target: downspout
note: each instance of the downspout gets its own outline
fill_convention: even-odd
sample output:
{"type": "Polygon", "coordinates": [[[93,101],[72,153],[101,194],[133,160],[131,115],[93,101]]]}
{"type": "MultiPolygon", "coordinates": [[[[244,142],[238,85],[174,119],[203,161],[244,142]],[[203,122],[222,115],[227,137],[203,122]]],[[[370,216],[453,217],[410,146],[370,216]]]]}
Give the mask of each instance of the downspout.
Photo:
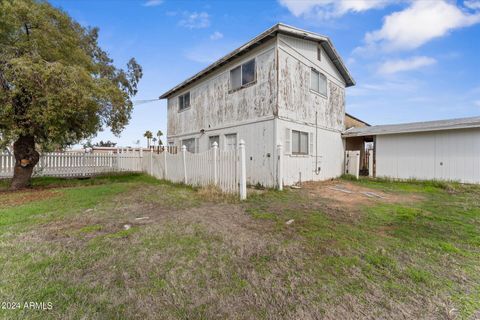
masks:
{"type": "Polygon", "coordinates": [[[274,111],[273,128],[273,150],[275,165],[274,164],[275,171],[274,180],[277,186],[281,183],[278,180],[278,174],[275,174],[279,171],[278,162],[278,158],[279,156],[277,151],[278,137],[277,131],[278,127],[279,100],[280,91],[279,84],[279,43],[278,34],[277,32],[275,47],[275,67],[276,75],[275,73],[276,79],[276,99],[274,111]]]}
{"type": "Polygon", "coordinates": [[[320,172],[318,165],[318,111],[316,111],[315,114],[315,174],[319,176],[320,172]]]}

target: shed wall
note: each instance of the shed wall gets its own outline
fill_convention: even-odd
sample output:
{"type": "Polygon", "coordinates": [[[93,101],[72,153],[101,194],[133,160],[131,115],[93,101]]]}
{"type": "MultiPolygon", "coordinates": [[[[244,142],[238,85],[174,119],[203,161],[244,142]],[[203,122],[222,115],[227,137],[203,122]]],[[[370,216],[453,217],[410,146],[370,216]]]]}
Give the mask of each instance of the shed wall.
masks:
{"type": "Polygon", "coordinates": [[[417,133],[382,135],[376,137],[376,176],[381,177],[388,177],[402,179],[448,180],[469,183],[480,183],[480,129],[447,130],[417,133]]]}

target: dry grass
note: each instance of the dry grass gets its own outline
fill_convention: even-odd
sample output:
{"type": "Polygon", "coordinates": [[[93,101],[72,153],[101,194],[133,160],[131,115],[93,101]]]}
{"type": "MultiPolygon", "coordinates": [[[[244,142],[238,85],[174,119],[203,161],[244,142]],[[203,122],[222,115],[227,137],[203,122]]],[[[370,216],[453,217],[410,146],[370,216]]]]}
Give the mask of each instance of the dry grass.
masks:
{"type": "Polygon", "coordinates": [[[160,182],[139,176],[76,188],[54,189],[60,194],[53,200],[30,202],[17,209],[0,208],[0,239],[0,262],[4,267],[0,289],[0,300],[51,301],[55,309],[48,311],[0,311],[0,316],[11,318],[61,318],[226,319],[326,319],[393,318],[449,319],[476,317],[480,308],[480,239],[478,235],[480,224],[479,188],[470,187],[454,193],[413,184],[380,183],[339,181],[308,185],[299,190],[256,192],[243,204],[213,188],[197,189],[160,182]],[[333,184],[355,191],[355,197],[327,188],[333,184]],[[385,195],[385,199],[373,199],[357,193],[366,190],[385,195]],[[70,200],[69,207],[60,205],[70,200]]]}

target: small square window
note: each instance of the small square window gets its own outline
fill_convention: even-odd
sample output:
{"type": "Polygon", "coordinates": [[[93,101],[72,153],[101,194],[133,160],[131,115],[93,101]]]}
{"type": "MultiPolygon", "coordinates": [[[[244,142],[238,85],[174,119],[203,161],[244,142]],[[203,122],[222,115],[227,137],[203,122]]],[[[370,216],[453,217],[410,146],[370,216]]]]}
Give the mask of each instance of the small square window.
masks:
{"type": "Polygon", "coordinates": [[[181,111],[190,107],[190,92],[188,92],[184,94],[179,96],[178,98],[179,110],[181,111]]]}
{"type": "Polygon", "coordinates": [[[213,143],[215,143],[216,142],[218,147],[220,146],[219,143],[219,136],[217,135],[215,136],[210,136],[209,139],[209,148],[212,148],[213,147],[213,143]]]}
{"type": "Polygon", "coordinates": [[[186,146],[186,150],[191,153],[195,153],[195,138],[189,138],[191,139],[186,139],[182,140],[182,146],[186,146]]]}

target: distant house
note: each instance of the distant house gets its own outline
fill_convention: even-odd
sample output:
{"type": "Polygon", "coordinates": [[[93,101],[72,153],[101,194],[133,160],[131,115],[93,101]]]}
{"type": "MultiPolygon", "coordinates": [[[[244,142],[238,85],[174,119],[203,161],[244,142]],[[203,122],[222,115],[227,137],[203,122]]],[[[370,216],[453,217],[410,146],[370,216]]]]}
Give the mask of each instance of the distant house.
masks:
{"type": "Polygon", "coordinates": [[[276,185],[277,160],[277,145],[283,145],[284,161],[284,184],[289,185],[300,181],[323,180],[340,176],[343,172],[344,156],[344,142],[341,135],[345,128],[345,88],[354,85],[354,81],[329,38],[282,24],[277,24],[190,78],[161,95],[160,99],[168,99],[168,119],[167,140],[170,145],[180,146],[185,145],[190,152],[204,152],[216,141],[222,149],[236,148],[241,138],[246,142],[247,178],[249,183],[270,186],[276,185]]]}

